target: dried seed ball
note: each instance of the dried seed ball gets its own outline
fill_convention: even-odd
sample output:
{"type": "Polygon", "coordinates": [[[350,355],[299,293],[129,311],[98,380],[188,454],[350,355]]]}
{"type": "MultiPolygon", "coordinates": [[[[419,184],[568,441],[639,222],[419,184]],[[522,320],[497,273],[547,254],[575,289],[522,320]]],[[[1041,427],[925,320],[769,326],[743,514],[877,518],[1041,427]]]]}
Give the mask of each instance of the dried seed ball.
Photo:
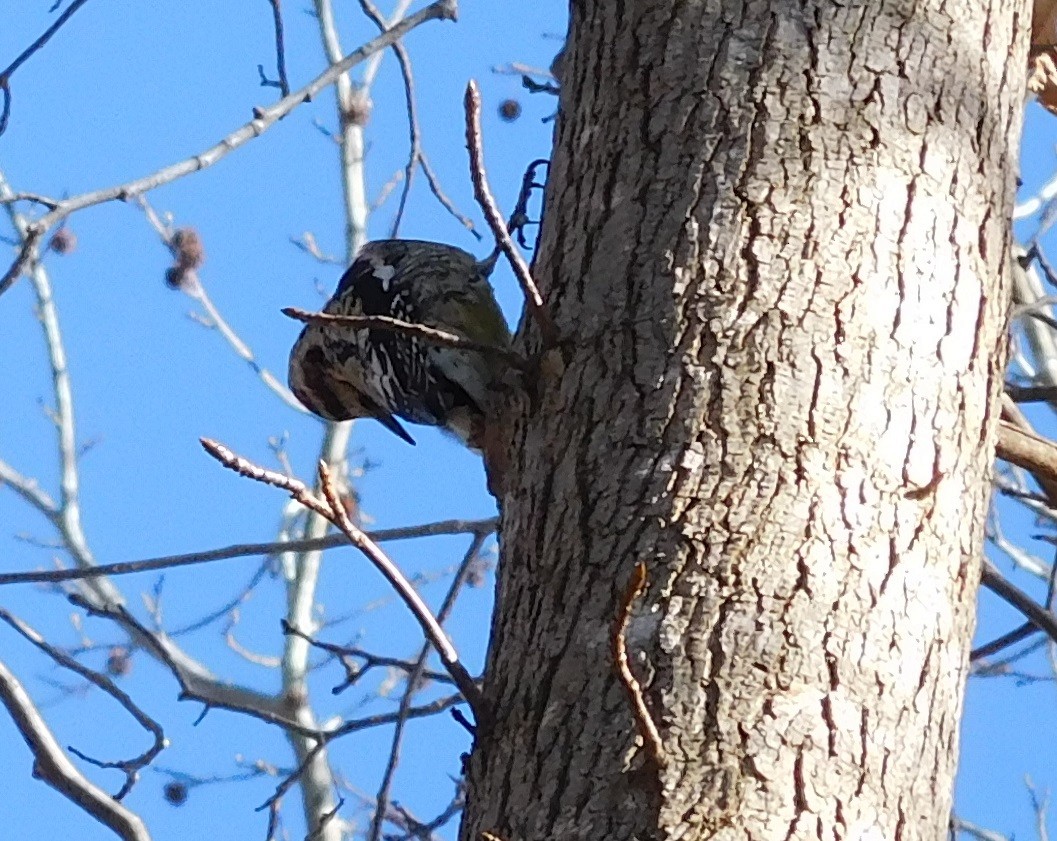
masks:
{"type": "Polygon", "coordinates": [[[498,108],[499,117],[506,122],[512,122],[518,119],[522,112],[522,107],[519,101],[509,98],[502,101],[498,108]]]}
{"type": "Polygon", "coordinates": [[[183,228],[176,231],[173,235],[171,244],[174,254],[176,265],[185,269],[197,269],[202,265],[205,259],[204,247],[200,237],[196,230],[192,228],[183,228]]]}
{"type": "Polygon", "coordinates": [[[171,781],[164,786],[163,793],[167,802],[174,806],[181,806],[186,802],[188,795],[188,787],[183,783],[171,781]]]}
{"type": "Polygon", "coordinates": [[[129,649],[123,646],[115,646],[110,649],[108,656],[106,665],[108,673],[114,676],[122,676],[126,675],[131,671],[132,663],[129,649]]]}
{"type": "Polygon", "coordinates": [[[63,255],[68,254],[75,250],[77,243],[76,235],[69,228],[63,227],[57,230],[52,237],[49,243],[49,248],[56,253],[63,255]]]}

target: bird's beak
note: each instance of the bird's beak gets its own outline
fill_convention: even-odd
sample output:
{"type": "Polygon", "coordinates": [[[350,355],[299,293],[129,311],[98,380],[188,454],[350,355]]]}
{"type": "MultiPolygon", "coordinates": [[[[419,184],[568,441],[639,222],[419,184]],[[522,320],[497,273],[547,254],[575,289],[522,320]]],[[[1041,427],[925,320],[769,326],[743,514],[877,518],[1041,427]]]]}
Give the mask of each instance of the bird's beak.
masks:
{"type": "Polygon", "coordinates": [[[416,445],[416,442],[397,420],[390,414],[375,416],[380,423],[396,435],[411,445],[416,445]]]}

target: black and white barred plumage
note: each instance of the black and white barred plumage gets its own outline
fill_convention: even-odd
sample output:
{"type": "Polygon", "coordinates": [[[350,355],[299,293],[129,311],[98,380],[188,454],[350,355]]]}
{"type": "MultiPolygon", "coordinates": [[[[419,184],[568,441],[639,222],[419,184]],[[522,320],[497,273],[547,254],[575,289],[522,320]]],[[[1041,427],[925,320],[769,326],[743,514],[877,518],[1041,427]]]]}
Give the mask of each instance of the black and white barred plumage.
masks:
{"type": "MultiPolygon", "coordinates": [[[[471,446],[479,448],[485,422],[492,413],[508,367],[500,355],[438,346],[418,337],[383,329],[356,328],[338,324],[306,324],[291,352],[289,372],[290,389],[311,412],[333,421],[372,416],[410,444],[415,442],[397,420],[444,427],[471,446]]],[[[410,240],[380,240],[365,244],[322,311],[342,315],[381,315],[441,329],[484,344],[508,349],[511,337],[487,279],[490,265],[457,248],[436,243],[410,240]]]]}

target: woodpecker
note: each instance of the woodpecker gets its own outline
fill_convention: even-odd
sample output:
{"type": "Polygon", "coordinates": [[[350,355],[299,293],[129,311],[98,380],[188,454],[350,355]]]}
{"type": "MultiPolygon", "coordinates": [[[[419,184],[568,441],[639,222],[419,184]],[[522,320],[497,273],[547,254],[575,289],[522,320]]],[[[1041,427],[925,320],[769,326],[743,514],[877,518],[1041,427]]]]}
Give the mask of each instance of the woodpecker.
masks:
{"type": "MultiPolygon", "coordinates": [[[[306,325],[291,350],[288,379],[291,390],[311,412],[332,421],[371,417],[411,445],[416,442],[397,419],[444,428],[473,449],[488,452],[502,393],[510,382],[510,362],[499,353],[443,347],[419,337],[390,330],[323,323],[306,325]]],[[[322,312],[339,315],[386,316],[443,330],[483,344],[509,351],[512,338],[487,279],[495,263],[495,255],[481,262],[459,248],[433,242],[390,239],[369,242],[362,247],[322,312]]]]}

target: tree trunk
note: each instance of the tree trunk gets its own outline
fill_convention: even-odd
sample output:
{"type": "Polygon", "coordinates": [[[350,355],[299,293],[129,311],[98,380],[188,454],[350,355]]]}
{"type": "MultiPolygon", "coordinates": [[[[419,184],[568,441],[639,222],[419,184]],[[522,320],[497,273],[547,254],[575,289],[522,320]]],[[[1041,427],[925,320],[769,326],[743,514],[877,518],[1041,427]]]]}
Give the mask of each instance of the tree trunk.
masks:
{"type": "Polygon", "coordinates": [[[1003,368],[1012,200],[1021,121],[1028,4],[958,0],[608,2],[574,1],[545,221],[535,273],[564,337],[564,371],[546,365],[537,397],[518,420],[503,518],[499,592],[485,688],[496,719],[481,730],[472,760],[463,841],[489,831],[507,841],[591,839],[942,839],[947,826],[1003,368]],[[633,714],[632,694],[614,666],[613,629],[627,583],[639,561],[647,565],[647,591],[632,607],[625,639],[649,716],[633,714]],[[644,736],[649,718],[659,730],[660,757],[644,736]]]}

